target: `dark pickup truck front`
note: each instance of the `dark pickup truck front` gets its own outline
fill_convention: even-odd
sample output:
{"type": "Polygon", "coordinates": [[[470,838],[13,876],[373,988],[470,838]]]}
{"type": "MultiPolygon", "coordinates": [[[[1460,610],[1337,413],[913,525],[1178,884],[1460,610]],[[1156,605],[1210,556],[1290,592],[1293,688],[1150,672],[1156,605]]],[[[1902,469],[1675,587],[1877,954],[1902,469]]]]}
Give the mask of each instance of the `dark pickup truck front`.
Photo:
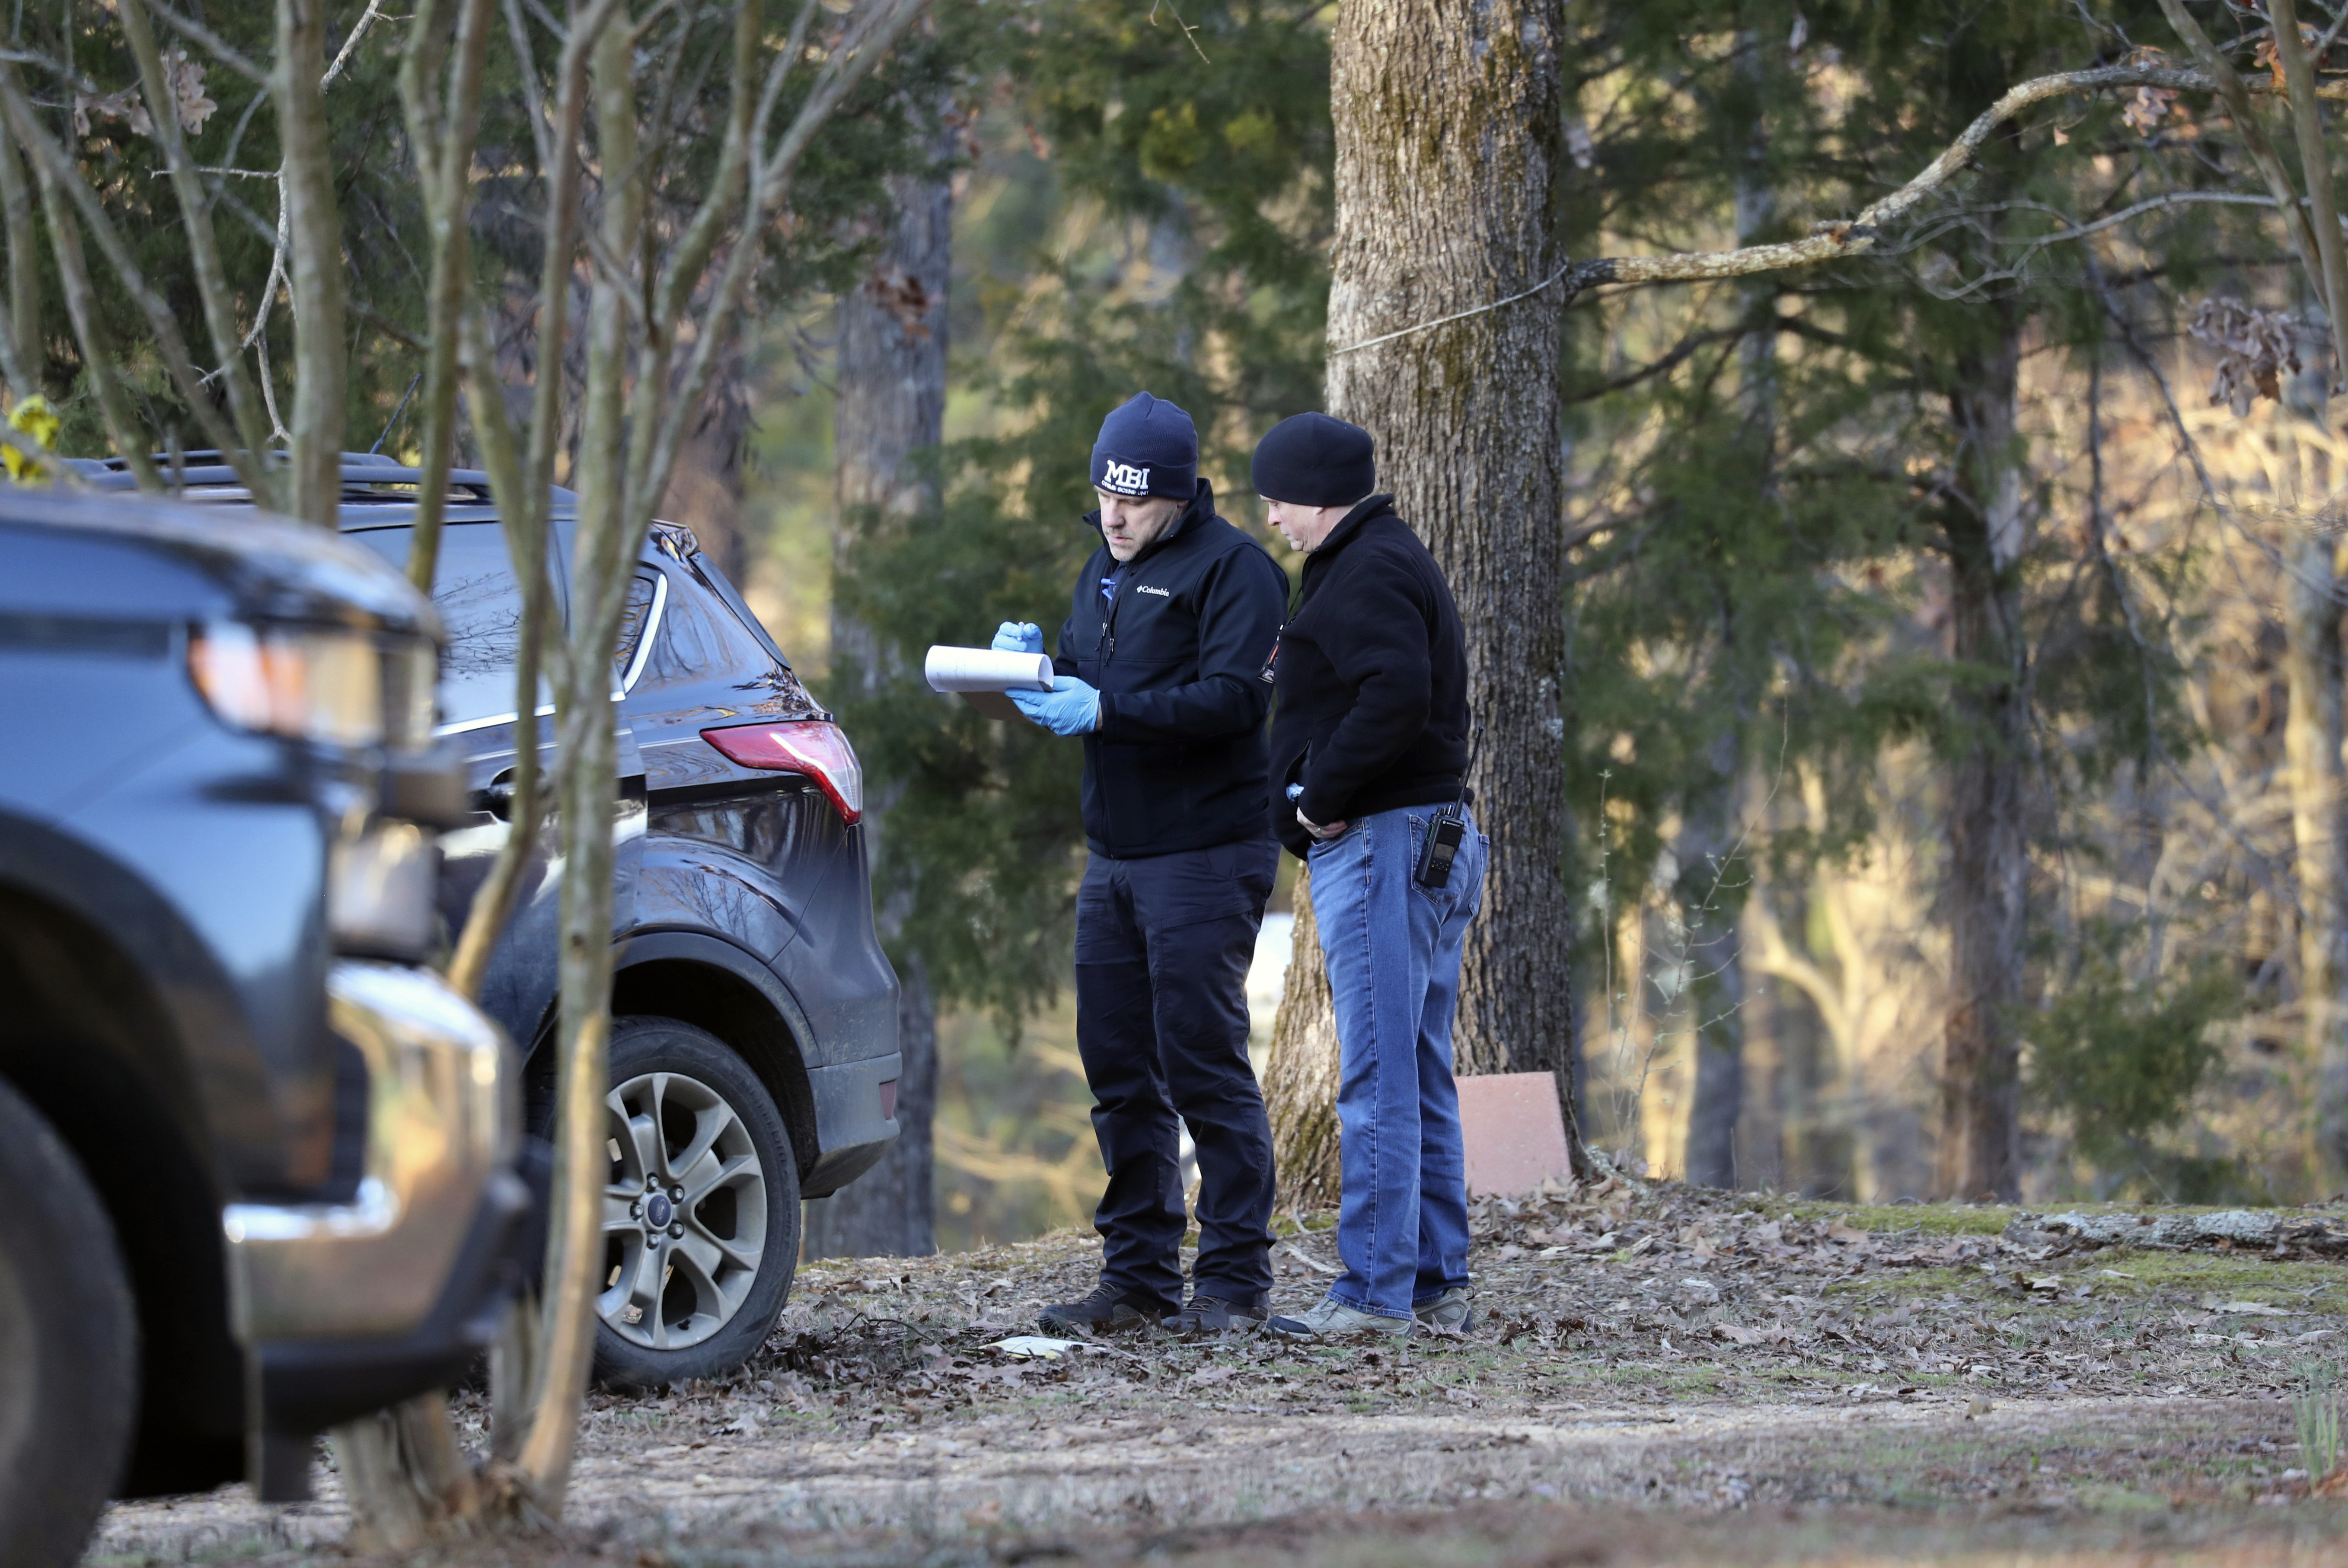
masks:
{"type": "MultiPolygon", "coordinates": [[[[326,1425],[450,1379],[485,1346],[515,1281],[529,1191],[517,1174],[520,1111],[514,1051],[496,1025],[421,965],[435,940],[436,828],[465,812],[461,774],[432,748],[438,625],[430,605],[376,558],[327,533],[263,515],[5,490],[0,498],[0,1084],[49,1127],[98,1197],[136,1314],[136,1409],[122,1421],[122,1452],[90,1456],[102,1487],[124,1495],[192,1490],[245,1475],[278,1498],[306,1488],[311,1435],[326,1425]]],[[[10,1397],[45,1398],[42,1362],[0,1354],[10,1397]]]]}

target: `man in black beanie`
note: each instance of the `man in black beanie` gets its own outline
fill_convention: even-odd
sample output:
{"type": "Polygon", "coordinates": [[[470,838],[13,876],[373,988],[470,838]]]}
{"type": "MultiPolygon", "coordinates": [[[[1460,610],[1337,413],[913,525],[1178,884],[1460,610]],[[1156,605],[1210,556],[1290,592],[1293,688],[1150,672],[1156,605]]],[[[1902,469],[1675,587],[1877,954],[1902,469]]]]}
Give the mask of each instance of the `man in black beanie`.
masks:
{"type": "Polygon", "coordinates": [[[1282,537],[1307,554],[1298,604],[1280,635],[1272,738],[1274,828],[1287,847],[1308,862],[1310,897],[1330,984],[1338,1043],[1341,1197],[1337,1238],[1342,1274],[1310,1311],[1269,1320],[1267,1332],[1297,1339],[1407,1335],[1414,1319],[1461,1331],[1469,1326],[1468,1230],[1452,1038],[1465,931],[1478,909],[1488,847],[1468,810],[1466,660],[1461,624],[1440,567],[1375,484],[1372,438],[1354,425],[1314,412],[1282,420],[1257,448],[1251,477],[1282,537]]]}
{"type": "MultiPolygon", "coordinates": [[[[1270,699],[1268,666],[1286,599],[1287,578],[1262,548],[1217,515],[1210,486],[1197,478],[1197,433],[1184,410],[1142,392],[1107,417],[1092,455],[1091,479],[1101,507],[1086,520],[1103,540],[1080,573],[1057,643],[1053,692],[1013,694],[1023,713],[1059,735],[1084,737],[1083,815],[1090,853],[1077,898],[1076,954],[1079,1053],[1097,1105],[1092,1116],[1108,1180],[1095,1222],[1105,1243],[1100,1285],[1084,1299],[1045,1308],[1043,1329],[1121,1330],[1173,1317],[1178,1330],[1198,1335],[1260,1325],[1268,1316],[1273,1171],[1268,1120],[1249,1058],[1245,979],[1279,858],[1261,806],[1269,782],[1263,720],[1270,699]],[[1179,1117],[1197,1145],[1200,1242],[1185,1305],[1179,1248],[1187,1224],[1179,1159],[1179,1117]]],[[[1039,626],[1004,623],[994,646],[1041,653],[1039,626]]]]}

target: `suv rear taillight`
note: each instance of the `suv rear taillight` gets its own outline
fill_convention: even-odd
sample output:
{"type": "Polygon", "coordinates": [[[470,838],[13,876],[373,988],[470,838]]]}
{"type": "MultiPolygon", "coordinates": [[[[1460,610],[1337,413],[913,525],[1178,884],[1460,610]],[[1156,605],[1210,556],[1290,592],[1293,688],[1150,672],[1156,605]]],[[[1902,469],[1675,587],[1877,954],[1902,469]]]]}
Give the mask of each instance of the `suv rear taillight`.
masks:
{"type": "Polygon", "coordinates": [[[801,720],[775,724],[703,729],[702,738],[739,767],[798,773],[810,777],[819,785],[845,824],[854,825],[861,819],[862,785],[860,766],[846,737],[837,725],[824,720],[801,720]]]}

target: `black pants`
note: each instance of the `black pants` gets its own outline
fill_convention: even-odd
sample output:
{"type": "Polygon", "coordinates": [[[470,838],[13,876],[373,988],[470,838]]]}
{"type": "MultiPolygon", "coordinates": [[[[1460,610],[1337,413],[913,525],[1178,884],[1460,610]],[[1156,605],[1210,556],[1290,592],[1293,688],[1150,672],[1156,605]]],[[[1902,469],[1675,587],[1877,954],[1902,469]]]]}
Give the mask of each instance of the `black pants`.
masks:
{"type": "Polygon", "coordinates": [[[1180,1243],[1186,1227],[1179,1164],[1178,1114],[1192,1134],[1201,1177],[1198,1212],[1201,1239],[1193,1271],[1193,1290],[1245,1303],[1268,1294],[1272,1281],[1268,1257],[1275,1182],[1268,1119],[1249,1059],[1245,979],[1277,865],[1277,845],[1268,839],[1130,860],[1091,855],[1078,894],[1076,946],[1078,1047],[1097,1106],[1092,1117],[1109,1180],[1095,1221],[1104,1242],[1104,1279],[1128,1293],[1155,1297],[1171,1309],[1181,1303],[1180,1243]]]}

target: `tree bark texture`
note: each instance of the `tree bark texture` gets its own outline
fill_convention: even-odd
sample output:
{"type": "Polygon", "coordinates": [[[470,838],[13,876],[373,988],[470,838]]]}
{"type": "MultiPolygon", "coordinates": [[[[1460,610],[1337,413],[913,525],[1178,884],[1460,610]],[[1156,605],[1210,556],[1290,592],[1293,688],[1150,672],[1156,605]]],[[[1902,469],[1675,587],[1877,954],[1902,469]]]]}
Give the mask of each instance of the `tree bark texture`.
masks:
{"type": "Polygon", "coordinates": [[[2348,1162],[2348,1051],[2343,1051],[2339,990],[2348,971],[2343,956],[2348,935],[2340,817],[2343,807],[2342,643],[2334,541],[2312,531],[2302,536],[2287,555],[2284,665],[2288,696],[2286,737],[2300,908],[2300,985],[2305,1047],[2317,1079],[2316,1156],[2333,1177],[2348,1162]]]}
{"type": "MultiPolygon", "coordinates": [[[[517,1467],[540,1509],[558,1517],[568,1485],[596,1331],[594,1305],[603,1255],[599,1229],[605,1166],[615,866],[613,830],[617,748],[609,670],[623,595],[642,532],[627,505],[625,396],[629,317],[620,282],[599,273],[589,295],[587,374],[582,397],[569,656],[561,661],[556,692],[562,876],[559,914],[556,1149],[537,1396],[532,1422],[518,1450],[517,1467]]],[[[639,243],[646,200],[638,145],[629,31],[608,26],[593,39],[591,75],[596,111],[596,148],[604,179],[601,216],[603,242],[613,255],[627,255],[639,243]]]]}
{"type": "Polygon", "coordinates": [[[1281,1205],[1293,1209],[1334,1208],[1340,1195],[1339,1129],[1335,1109],[1339,1062],[1331,991],[1320,947],[1311,898],[1309,869],[1301,871],[1293,892],[1292,953],[1285,975],[1264,1074],[1263,1090],[1272,1133],[1281,1205]]]}
{"type": "Polygon", "coordinates": [[[1746,877],[1730,863],[1741,851],[1742,825],[1735,810],[1743,757],[1738,734],[1730,730],[1712,747],[1710,776],[1702,779],[1687,807],[1677,842],[1686,963],[1691,966],[1686,996],[1694,1048],[1694,1081],[1685,1148],[1685,1180],[1716,1188],[1735,1188],[1741,1181],[1735,1138],[1744,1106],[1745,986],[1738,916],[1746,877]]]}
{"type": "Polygon", "coordinates": [[[293,516],[333,529],[338,507],[340,455],[344,443],[347,357],[343,250],[321,83],[324,68],[325,0],[277,0],[276,57],[270,81],[284,150],[283,174],[288,213],[288,266],[294,322],[294,412],[290,428],[294,456],[289,503],[293,516]]]}
{"type": "Polygon", "coordinates": [[[12,397],[42,395],[46,372],[46,348],[41,329],[40,269],[31,195],[23,161],[12,138],[0,128],[0,227],[4,227],[9,253],[7,278],[8,296],[7,331],[15,361],[12,397]]]}
{"type": "Polygon", "coordinates": [[[477,1510],[478,1486],[449,1418],[445,1393],[433,1390],[335,1427],[332,1437],[351,1514],[348,1551],[391,1553],[417,1551],[455,1520],[472,1518],[477,1510]]]}
{"type": "MultiPolygon", "coordinates": [[[[952,188],[945,176],[928,172],[891,177],[891,230],[870,275],[841,304],[835,431],[837,507],[835,560],[844,568],[851,544],[872,531],[890,529],[937,504],[936,488],[921,459],[942,440],[946,368],[946,305],[951,261],[952,188]]],[[[932,1124],[937,1078],[936,1010],[925,967],[916,954],[900,962],[899,1038],[903,1060],[897,1098],[898,1139],[878,1166],[840,1191],[808,1206],[804,1235],[807,1256],[926,1255],[935,1251],[932,1124]]],[[[884,683],[891,660],[870,628],[835,608],[832,624],[833,680],[854,679],[869,697],[884,683]]],[[[893,947],[910,911],[907,892],[887,893],[876,913],[881,937],[893,947]]],[[[885,848],[889,799],[875,799],[863,818],[868,852],[878,861],[885,848]]],[[[954,154],[954,133],[940,107],[933,154],[941,167],[954,154]]]]}
{"type": "Polygon", "coordinates": [[[2018,565],[2028,541],[2023,476],[2016,459],[2020,334],[2010,323],[1986,350],[1963,356],[1954,368],[1950,402],[1960,445],[1958,491],[1944,514],[1951,564],[1952,657],[1962,668],[1952,699],[1962,750],[1949,779],[1947,911],[1951,942],[1951,991],[1946,1022],[1939,1169],[1941,1189],[1948,1198],[2019,1197],[2019,1043],[2016,1029],[2025,927],[2027,851],[2024,799],[2029,698],[2018,565]]]}
{"type": "MultiPolygon", "coordinates": [[[[1481,914],[1468,931],[1456,1037],[1459,1070],[1553,1072],[1579,1156],[1568,968],[1572,912],[1561,872],[1565,809],[1560,783],[1562,552],[1557,356],[1563,295],[1548,288],[1495,310],[1477,308],[1534,289],[1558,270],[1551,207],[1564,152],[1558,0],[1346,0],[1332,36],[1337,224],[1329,315],[1328,410],[1368,428],[1377,442],[1379,480],[1445,571],[1467,630],[1475,811],[1492,845],[1481,914]],[[1475,314],[1388,342],[1370,340],[1462,311],[1475,314]]],[[[1334,1047],[1334,1029],[1285,1017],[1294,1006],[1327,1007],[1327,988],[1293,973],[1322,962],[1300,913],[1296,954],[1275,1040],[1334,1047]]],[[[1282,1067],[1275,1047],[1273,1076],[1285,1087],[1318,1080],[1282,1067]]],[[[1275,1124],[1298,1129],[1310,1121],[1283,1105],[1275,1124]]]]}
{"type": "Polygon", "coordinates": [[[702,420],[686,438],[669,481],[660,516],[690,528],[705,553],[736,583],[746,583],[751,556],[744,534],[747,439],[753,426],[745,356],[737,346],[724,353],[704,403],[702,420]]]}

